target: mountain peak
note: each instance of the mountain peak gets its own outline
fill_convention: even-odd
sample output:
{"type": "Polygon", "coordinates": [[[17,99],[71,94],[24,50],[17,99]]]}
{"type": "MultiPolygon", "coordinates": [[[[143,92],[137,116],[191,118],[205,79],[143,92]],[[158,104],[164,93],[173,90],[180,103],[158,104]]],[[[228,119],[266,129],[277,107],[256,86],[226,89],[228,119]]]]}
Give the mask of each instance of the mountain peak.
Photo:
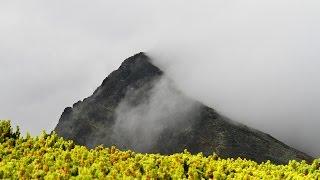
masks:
{"type": "Polygon", "coordinates": [[[151,63],[151,59],[143,52],[139,52],[141,53],[138,53],[130,57],[123,61],[120,67],[120,68],[124,68],[131,65],[138,64],[142,64],[151,63]]]}
{"type": "Polygon", "coordinates": [[[115,145],[120,148],[153,153],[171,154],[177,152],[181,152],[186,149],[193,153],[202,152],[206,155],[216,153],[222,157],[240,157],[254,160],[260,162],[270,160],[275,163],[286,163],[291,159],[312,161],[311,157],[286,145],[267,134],[232,122],[209,107],[183,95],[165,75],[162,70],[152,64],[152,60],[145,53],[141,52],[126,59],[117,70],[112,72],[95,91],[91,96],[75,104],[64,111],[55,130],[60,136],[73,140],[77,143],[91,148],[101,144],[108,146],[115,145]]]}

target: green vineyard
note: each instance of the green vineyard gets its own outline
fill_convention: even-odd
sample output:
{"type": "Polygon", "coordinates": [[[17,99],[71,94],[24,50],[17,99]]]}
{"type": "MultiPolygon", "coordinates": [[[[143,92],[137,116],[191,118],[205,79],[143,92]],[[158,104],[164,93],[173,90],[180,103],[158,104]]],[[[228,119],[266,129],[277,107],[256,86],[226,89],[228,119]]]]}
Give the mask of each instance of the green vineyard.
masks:
{"type": "Polygon", "coordinates": [[[3,179],[320,179],[320,159],[315,160],[311,165],[305,162],[290,161],[287,165],[275,165],[269,162],[259,164],[253,161],[241,159],[222,159],[213,154],[207,157],[200,154],[193,155],[186,151],[178,154],[169,155],[149,154],[143,154],[130,151],[120,151],[114,147],[106,148],[100,146],[93,149],[89,149],[83,146],[76,145],[71,141],[65,140],[54,133],[48,134],[44,132],[40,135],[32,138],[29,134],[25,137],[20,136],[19,129],[13,130],[9,121],[0,121],[0,178],[3,179]]]}

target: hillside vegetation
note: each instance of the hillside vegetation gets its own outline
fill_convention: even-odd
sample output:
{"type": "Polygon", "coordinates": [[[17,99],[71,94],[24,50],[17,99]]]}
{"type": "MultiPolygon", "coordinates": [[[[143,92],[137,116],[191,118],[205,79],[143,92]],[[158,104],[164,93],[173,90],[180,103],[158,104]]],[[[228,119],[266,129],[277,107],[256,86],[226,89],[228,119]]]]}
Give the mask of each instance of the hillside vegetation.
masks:
{"type": "Polygon", "coordinates": [[[0,121],[0,178],[4,179],[8,178],[13,179],[90,179],[94,178],[101,179],[133,179],[137,178],[142,179],[247,179],[320,179],[320,159],[316,159],[312,164],[308,164],[304,161],[300,162],[295,161],[291,161],[286,165],[275,165],[269,162],[259,164],[253,161],[242,159],[221,159],[214,154],[210,156],[204,156],[200,154],[193,155],[186,151],[176,154],[171,155],[149,154],[143,154],[130,151],[120,151],[114,147],[106,148],[100,146],[93,149],[89,149],[84,146],[75,145],[72,141],[65,140],[54,133],[48,134],[44,132],[40,135],[32,138],[29,134],[25,137],[20,136],[19,129],[13,130],[9,121],[0,121]]]}

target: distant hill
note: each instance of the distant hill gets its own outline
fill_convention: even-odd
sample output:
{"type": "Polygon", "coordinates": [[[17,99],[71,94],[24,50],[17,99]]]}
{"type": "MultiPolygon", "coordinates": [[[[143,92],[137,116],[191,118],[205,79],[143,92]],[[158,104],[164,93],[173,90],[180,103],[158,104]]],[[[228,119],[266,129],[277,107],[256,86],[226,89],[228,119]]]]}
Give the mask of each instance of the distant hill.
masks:
{"type": "Polygon", "coordinates": [[[193,153],[202,152],[206,155],[216,153],[221,157],[241,157],[261,162],[269,160],[278,164],[284,164],[291,160],[306,160],[310,162],[314,159],[306,154],[290,147],[269,135],[241,124],[233,122],[227,118],[219,114],[213,109],[201,103],[187,97],[175,87],[173,82],[159,68],[152,64],[152,60],[144,53],[138,53],[124,61],[118,69],[109,75],[90,97],[76,103],[71,107],[65,109],[55,129],[58,135],[73,140],[77,143],[91,148],[101,144],[108,146],[115,145],[121,149],[130,149],[141,152],[169,154],[181,152],[185,149],[193,153]]]}

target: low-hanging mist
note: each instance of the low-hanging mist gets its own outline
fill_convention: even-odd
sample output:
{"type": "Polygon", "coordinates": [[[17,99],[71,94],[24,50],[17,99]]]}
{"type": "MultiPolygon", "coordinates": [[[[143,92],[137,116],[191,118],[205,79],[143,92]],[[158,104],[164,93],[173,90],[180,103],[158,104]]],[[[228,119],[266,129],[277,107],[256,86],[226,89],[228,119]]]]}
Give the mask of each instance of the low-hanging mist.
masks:
{"type": "Polygon", "coordinates": [[[119,104],[115,111],[116,115],[115,123],[112,129],[113,131],[112,137],[118,146],[142,152],[149,152],[161,135],[166,130],[178,131],[191,127],[199,112],[200,103],[187,98],[174,87],[171,80],[164,76],[161,77],[155,80],[151,83],[145,85],[138,89],[129,89],[126,94],[125,98],[119,104]]]}

